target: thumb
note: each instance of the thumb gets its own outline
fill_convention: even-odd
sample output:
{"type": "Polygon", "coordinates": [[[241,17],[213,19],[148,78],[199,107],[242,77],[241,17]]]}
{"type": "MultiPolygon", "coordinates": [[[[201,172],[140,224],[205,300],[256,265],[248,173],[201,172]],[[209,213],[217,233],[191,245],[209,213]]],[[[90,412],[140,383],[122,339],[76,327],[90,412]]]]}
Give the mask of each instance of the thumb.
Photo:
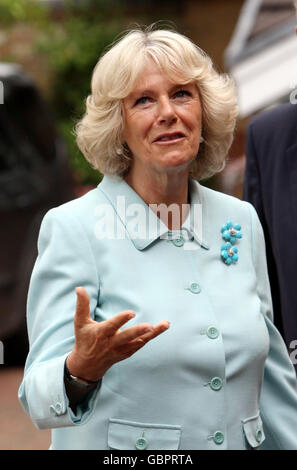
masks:
{"type": "Polygon", "coordinates": [[[74,319],[76,327],[77,326],[82,326],[90,320],[90,314],[89,295],[85,288],[81,287],[76,287],[75,290],[77,297],[76,306],[76,310],[74,319]]]}

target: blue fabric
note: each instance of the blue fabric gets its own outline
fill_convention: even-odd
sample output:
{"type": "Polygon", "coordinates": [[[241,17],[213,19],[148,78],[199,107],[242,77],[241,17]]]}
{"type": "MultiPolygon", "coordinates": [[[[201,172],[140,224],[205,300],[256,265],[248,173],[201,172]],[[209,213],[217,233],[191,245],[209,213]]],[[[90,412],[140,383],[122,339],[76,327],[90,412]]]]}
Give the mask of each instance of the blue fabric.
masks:
{"type": "Polygon", "coordinates": [[[38,243],[38,255],[31,279],[27,306],[30,349],[19,394],[20,401],[38,428],[52,428],[52,449],[135,449],[137,445],[145,443],[146,449],[245,449],[263,447],[273,449],[297,449],[297,387],[294,370],[281,337],[272,322],[272,305],[267,273],[263,232],[255,211],[250,204],[204,187],[193,180],[189,180],[191,211],[182,228],[184,244],[172,242],[181,235],[169,230],[124,180],[105,176],[99,185],[84,196],[50,210],[42,221],[38,243]],[[76,303],[75,286],[84,286],[90,295],[90,313],[93,319],[102,321],[126,309],[132,309],[136,315],[126,326],[144,322],[155,324],[161,320],[170,320],[170,328],[129,358],[114,365],[104,375],[101,385],[90,394],[74,415],[69,406],[63,383],[64,362],[74,343],[73,319],[76,303]],[[229,221],[241,226],[242,237],[236,241],[239,257],[237,262],[228,266],[221,259],[222,234],[221,227],[229,221]],[[140,227],[141,219],[136,217],[137,208],[150,218],[149,227],[140,227]],[[118,226],[118,238],[111,239],[110,227],[116,222],[118,226]],[[212,387],[214,377],[222,380],[222,387],[217,390],[212,387]],[[203,219],[193,216],[198,207],[203,219]]]}

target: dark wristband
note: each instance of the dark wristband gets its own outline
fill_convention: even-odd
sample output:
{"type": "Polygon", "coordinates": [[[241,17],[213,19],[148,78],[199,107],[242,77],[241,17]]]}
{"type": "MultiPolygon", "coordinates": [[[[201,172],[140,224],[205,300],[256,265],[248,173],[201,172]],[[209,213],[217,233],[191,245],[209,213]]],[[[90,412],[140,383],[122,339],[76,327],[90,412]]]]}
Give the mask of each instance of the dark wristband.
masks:
{"type": "Polygon", "coordinates": [[[78,387],[79,388],[88,390],[86,389],[88,389],[98,384],[99,380],[97,381],[89,381],[84,379],[80,377],[76,377],[70,374],[65,361],[64,368],[64,375],[67,382],[78,387]]]}

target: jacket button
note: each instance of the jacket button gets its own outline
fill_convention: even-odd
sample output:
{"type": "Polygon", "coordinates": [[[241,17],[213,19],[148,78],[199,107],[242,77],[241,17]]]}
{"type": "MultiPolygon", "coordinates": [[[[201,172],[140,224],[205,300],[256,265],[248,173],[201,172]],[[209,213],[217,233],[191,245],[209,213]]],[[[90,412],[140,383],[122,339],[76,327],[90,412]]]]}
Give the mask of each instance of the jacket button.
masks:
{"type": "Polygon", "coordinates": [[[135,445],[136,449],[139,450],[144,450],[146,449],[148,444],[147,440],[143,437],[140,437],[136,440],[135,445]]]}
{"type": "Polygon", "coordinates": [[[261,429],[258,428],[256,432],[256,438],[257,442],[261,442],[262,437],[262,433],[261,429]]]}
{"type": "Polygon", "coordinates": [[[215,378],[211,379],[210,386],[213,389],[211,390],[219,391],[222,387],[222,383],[223,385],[222,379],[218,377],[213,377],[215,378]]]}
{"type": "Polygon", "coordinates": [[[201,293],[201,289],[198,283],[195,282],[191,284],[190,287],[190,291],[195,294],[199,293],[200,291],[201,293]]]}
{"type": "Polygon", "coordinates": [[[207,335],[210,339],[215,339],[219,336],[219,332],[218,329],[212,326],[210,326],[210,328],[209,326],[206,333],[207,335]]]}
{"type": "Polygon", "coordinates": [[[220,431],[216,431],[213,436],[213,438],[214,442],[218,445],[222,444],[224,440],[224,434],[220,431]]]}
{"type": "Polygon", "coordinates": [[[184,245],[184,239],[181,237],[179,238],[172,239],[172,242],[175,246],[180,247],[184,245]]]}
{"type": "Polygon", "coordinates": [[[54,405],[50,405],[50,413],[53,415],[59,416],[59,415],[63,414],[62,405],[60,402],[58,402],[54,405]]]}
{"type": "Polygon", "coordinates": [[[57,402],[59,403],[56,403],[55,407],[55,411],[57,415],[61,415],[62,413],[62,407],[61,403],[57,402]]]}

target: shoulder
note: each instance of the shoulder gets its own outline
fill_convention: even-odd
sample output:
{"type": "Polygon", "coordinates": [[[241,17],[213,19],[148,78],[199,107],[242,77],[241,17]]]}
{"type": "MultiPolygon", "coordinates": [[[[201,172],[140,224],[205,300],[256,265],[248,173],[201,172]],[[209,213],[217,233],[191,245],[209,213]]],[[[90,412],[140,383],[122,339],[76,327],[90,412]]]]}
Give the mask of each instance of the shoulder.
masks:
{"type": "Polygon", "coordinates": [[[251,203],[242,200],[238,198],[204,186],[198,183],[199,185],[199,192],[201,196],[202,206],[205,205],[207,215],[210,225],[220,222],[223,226],[229,219],[235,223],[240,223],[250,227],[250,229],[262,232],[262,228],[256,211],[254,207],[251,203]]]}
{"type": "Polygon", "coordinates": [[[288,103],[266,112],[258,116],[251,121],[248,127],[247,134],[246,153],[249,161],[252,157],[257,158],[263,167],[263,171],[274,171],[272,164],[277,161],[284,161],[283,156],[286,149],[297,142],[297,106],[288,103]]]}
{"type": "Polygon", "coordinates": [[[290,103],[287,103],[262,113],[251,120],[248,127],[249,130],[253,130],[256,134],[260,136],[264,131],[266,135],[274,133],[281,134],[285,133],[286,134],[292,129],[297,129],[297,106],[290,103]]]}
{"type": "Polygon", "coordinates": [[[208,208],[208,211],[218,214],[225,214],[230,212],[230,211],[234,213],[249,214],[251,207],[253,210],[253,206],[249,203],[238,198],[207,187],[198,183],[199,187],[199,193],[201,194],[203,201],[208,208]]]}

